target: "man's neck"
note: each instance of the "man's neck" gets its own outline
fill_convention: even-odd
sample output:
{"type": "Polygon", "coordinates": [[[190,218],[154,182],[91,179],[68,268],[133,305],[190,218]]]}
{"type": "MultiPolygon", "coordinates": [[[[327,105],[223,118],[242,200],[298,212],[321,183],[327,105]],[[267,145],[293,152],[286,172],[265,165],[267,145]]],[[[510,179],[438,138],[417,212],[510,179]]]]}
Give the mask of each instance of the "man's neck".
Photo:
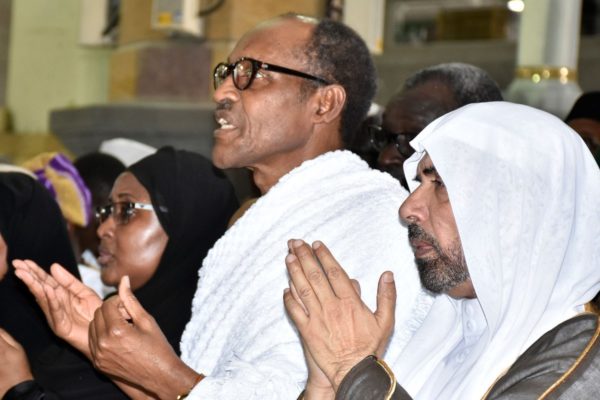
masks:
{"type": "Polygon", "coordinates": [[[262,195],[266,194],[283,176],[299,166],[304,162],[315,158],[330,151],[339,150],[342,146],[329,148],[317,153],[306,154],[302,157],[282,157],[274,162],[256,165],[249,167],[253,174],[253,181],[260,191],[262,195]]]}

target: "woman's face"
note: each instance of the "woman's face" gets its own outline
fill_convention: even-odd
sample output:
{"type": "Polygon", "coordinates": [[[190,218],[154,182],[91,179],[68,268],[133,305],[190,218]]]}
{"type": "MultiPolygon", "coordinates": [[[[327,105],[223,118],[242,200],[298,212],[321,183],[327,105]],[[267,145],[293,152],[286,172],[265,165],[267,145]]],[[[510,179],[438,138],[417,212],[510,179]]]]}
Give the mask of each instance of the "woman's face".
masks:
{"type": "MultiPolygon", "coordinates": [[[[117,286],[122,276],[129,275],[132,289],[137,289],[146,284],[156,271],[168,240],[167,235],[160,223],[154,210],[143,209],[130,209],[126,218],[121,218],[113,213],[101,223],[97,231],[100,241],[98,261],[102,267],[101,278],[106,285],[117,286]]],[[[138,203],[151,204],[150,195],[133,174],[125,172],[119,176],[115,182],[110,195],[110,203],[114,205],[118,203],[138,203]]],[[[113,208],[125,212],[120,204],[113,208]]]]}
{"type": "Polygon", "coordinates": [[[8,270],[7,255],[7,246],[1,234],[0,235],[0,281],[3,279],[8,270]]]}

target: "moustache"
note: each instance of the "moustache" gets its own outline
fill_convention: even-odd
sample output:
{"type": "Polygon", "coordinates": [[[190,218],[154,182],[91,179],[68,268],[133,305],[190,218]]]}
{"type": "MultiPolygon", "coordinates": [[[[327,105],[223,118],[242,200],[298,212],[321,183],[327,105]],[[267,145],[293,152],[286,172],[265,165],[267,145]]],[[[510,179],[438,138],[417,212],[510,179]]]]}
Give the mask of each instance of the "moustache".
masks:
{"type": "Polygon", "coordinates": [[[216,106],[216,111],[225,110],[229,110],[232,108],[232,104],[231,100],[227,99],[226,99],[219,101],[216,106]]]}
{"type": "Polygon", "coordinates": [[[423,228],[418,225],[414,223],[408,224],[408,236],[409,240],[415,240],[424,241],[433,245],[437,244],[437,240],[432,236],[426,232],[423,228]]]}

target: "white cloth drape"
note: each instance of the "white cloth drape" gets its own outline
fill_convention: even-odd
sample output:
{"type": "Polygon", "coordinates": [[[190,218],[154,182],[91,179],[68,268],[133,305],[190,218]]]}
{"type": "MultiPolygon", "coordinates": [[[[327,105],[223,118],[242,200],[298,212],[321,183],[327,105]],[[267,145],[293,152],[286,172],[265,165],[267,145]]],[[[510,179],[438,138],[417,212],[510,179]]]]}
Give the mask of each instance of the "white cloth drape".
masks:
{"type": "MultiPolygon", "coordinates": [[[[502,373],[538,338],[561,322],[575,315],[600,290],[600,171],[584,143],[577,134],[555,117],[527,106],[499,102],[469,105],[434,121],[411,144],[418,152],[405,163],[406,176],[414,176],[419,159],[427,152],[447,188],[469,270],[478,298],[474,300],[452,300],[445,296],[439,296],[424,324],[405,349],[401,366],[395,369],[399,381],[416,399],[479,399],[502,373]]],[[[418,183],[412,182],[412,191],[418,183]]]]}
{"type": "Polygon", "coordinates": [[[389,350],[390,357],[396,358],[429,309],[432,299],[421,291],[405,229],[399,222],[398,207],[407,195],[396,180],[386,174],[372,170],[354,154],[346,151],[335,151],[306,162],[285,176],[250,208],[226,233],[209,252],[200,271],[199,285],[193,303],[193,315],[183,335],[181,346],[183,360],[196,370],[208,376],[190,394],[189,399],[295,399],[304,386],[306,377],[305,362],[298,336],[285,314],[282,297],[289,280],[284,262],[288,239],[321,240],[329,247],[350,275],[360,281],[364,299],[371,307],[375,306],[377,281],[382,271],[394,270],[398,289],[397,325],[389,350]]]}

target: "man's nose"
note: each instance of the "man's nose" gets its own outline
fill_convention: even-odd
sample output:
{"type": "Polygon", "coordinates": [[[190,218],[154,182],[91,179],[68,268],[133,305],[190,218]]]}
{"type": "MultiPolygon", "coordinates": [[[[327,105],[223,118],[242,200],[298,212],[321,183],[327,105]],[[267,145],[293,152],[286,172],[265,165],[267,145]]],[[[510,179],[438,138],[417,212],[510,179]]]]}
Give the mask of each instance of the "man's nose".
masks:
{"type": "Polygon", "coordinates": [[[400,217],[404,222],[408,224],[415,223],[421,223],[427,219],[428,215],[428,210],[426,205],[422,198],[419,188],[418,188],[410,194],[400,207],[399,212],[400,217]]]}
{"type": "Polygon", "coordinates": [[[217,103],[221,103],[228,100],[230,102],[239,100],[239,90],[235,86],[233,82],[233,74],[229,74],[226,78],[215,90],[213,94],[213,100],[217,103]]]}

